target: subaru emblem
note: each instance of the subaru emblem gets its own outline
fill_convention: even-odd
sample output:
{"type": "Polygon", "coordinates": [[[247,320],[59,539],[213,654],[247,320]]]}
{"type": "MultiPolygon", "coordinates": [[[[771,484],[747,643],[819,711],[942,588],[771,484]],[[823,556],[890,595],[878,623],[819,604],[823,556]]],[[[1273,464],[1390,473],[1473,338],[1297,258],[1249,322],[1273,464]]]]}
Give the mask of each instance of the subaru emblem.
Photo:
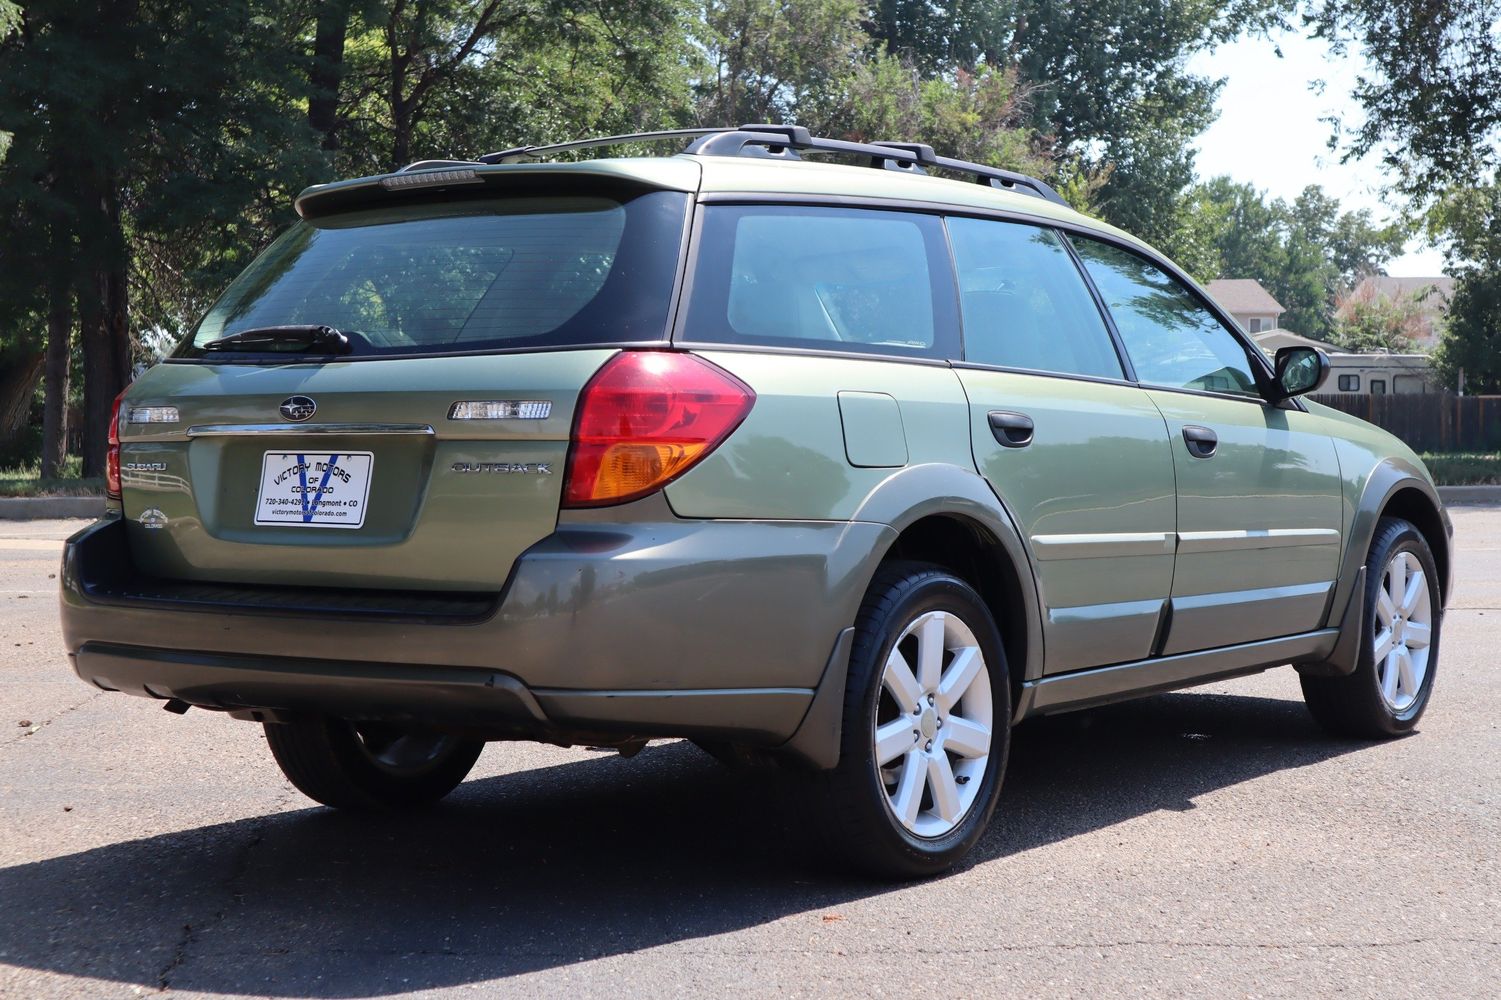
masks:
{"type": "Polygon", "coordinates": [[[284,418],[291,421],[304,421],[310,419],[316,412],[316,403],[312,398],[301,395],[294,395],[286,399],[280,404],[279,411],[284,418]]]}

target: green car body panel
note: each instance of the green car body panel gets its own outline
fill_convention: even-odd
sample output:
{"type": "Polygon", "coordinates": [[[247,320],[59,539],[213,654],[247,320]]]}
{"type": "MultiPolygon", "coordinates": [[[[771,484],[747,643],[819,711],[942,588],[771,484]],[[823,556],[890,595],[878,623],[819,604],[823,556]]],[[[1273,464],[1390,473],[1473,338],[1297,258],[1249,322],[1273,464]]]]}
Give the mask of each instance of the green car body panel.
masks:
{"type": "Polygon", "coordinates": [[[151,369],[126,393],[123,408],[177,407],[176,423],[121,425],[122,495],[105,518],[69,541],[62,573],[64,637],[78,673],[96,686],[254,716],[299,710],[477,728],[492,736],[565,739],[589,733],[699,736],[776,749],[817,767],[833,767],[852,626],[870,582],[886,558],[939,558],[921,546],[946,538],[943,555],[977,566],[1007,647],[1018,719],[1294,662],[1310,672],[1349,672],[1361,624],[1355,588],[1377,519],[1395,504],[1428,535],[1448,587],[1448,521],[1421,461],[1387,433],[1313,403],[1267,401],[967,363],[962,356],[732,343],[697,326],[685,306],[704,255],[728,252],[702,243],[701,216],[721,204],[823,205],[1002,219],[1098,236],[1144,255],[1200,295],[1203,291],[1138,240],[1039,197],[908,173],[740,157],[678,157],[464,167],[444,186],[423,188],[421,171],[317,186],[298,198],[303,217],[335,229],[346,219],[400,221],[410,208],[561,189],[608,190],[623,201],[650,190],[692,196],[681,239],[651,243],[677,271],[660,334],[637,340],[385,357],[244,360],[186,356],[151,369]],[[573,509],[563,502],[581,394],[623,349],[688,350],[755,393],[744,420],[685,472],[630,503],[573,509]],[[372,454],[370,495],[358,530],[255,523],[267,455],[372,454]],[[451,420],[453,405],[473,399],[549,403],[545,418],[522,420],[451,420]],[[1203,424],[1220,434],[1213,458],[1192,455],[1182,430],[1203,424]],[[999,431],[995,414],[1021,414],[1036,425],[1022,444],[999,431]],[[277,408],[298,395],[317,400],[306,423],[283,419],[277,408]]]}

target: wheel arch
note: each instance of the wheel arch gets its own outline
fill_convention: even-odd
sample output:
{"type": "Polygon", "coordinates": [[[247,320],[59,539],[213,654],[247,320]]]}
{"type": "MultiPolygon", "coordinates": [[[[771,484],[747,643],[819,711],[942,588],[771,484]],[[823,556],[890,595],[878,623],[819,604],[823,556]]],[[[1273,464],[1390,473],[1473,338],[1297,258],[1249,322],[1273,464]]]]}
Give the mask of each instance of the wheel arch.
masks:
{"type": "Polygon", "coordinates": [[[1327,626],[1340,628],[1340,635],[1330,656],[1322,661],[1296,664],[1301,672],[1316,676],[1349,674],[1356,668],[1364,619],[1363,597],[1369,550],[1380,520],[1388,515],[1406,518],[1423,534],[1432,551],[1439,573],[1440,604],[1446,605],[1452,588],[1451,523],[1432,483],[1419,467],[1399,457],[1383,458],[1367,476],[1349,523],[1348,536],[1328,614],[1327,626]]]}
{"type": "Polygon", "coordinates": [[[1414,525],[1429,544],[1438,570],[1441,605],[1447,605],[1452,578],[1449,526],[1440,502],[1410,481],[1405,481],[1393,490],[1382,506],[1380,517],[1401,517],[1414,525]]]}
{"type": "Polygon", "coordinates": [[[926,465],[911,467],[887,479],[863,504],[855,519],[878,520],[889,525],[897,532],[875,567],[893,559],[922,560],[942,565],[975,587],[990,610],[1001,633],[1015,706],[1024,681],[1040,677],[1043,644],[1037,584],[1028,552],[1011,516],[983,477],[952,466],[926,465]]]}

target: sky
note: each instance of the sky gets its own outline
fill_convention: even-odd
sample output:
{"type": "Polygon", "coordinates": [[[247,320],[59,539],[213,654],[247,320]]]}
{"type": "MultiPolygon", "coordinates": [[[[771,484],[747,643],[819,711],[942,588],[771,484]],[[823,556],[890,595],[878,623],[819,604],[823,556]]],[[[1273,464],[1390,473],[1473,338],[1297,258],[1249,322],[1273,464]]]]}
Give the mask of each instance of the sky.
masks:
{"type": "MultiPolygon", "coordinates": [[[[1348,95],[1362,64],[1358,56],[1334,57],[1325,43],[1290,32],[1264,39],[1246,38],[1195,57],[1188,66],[1193,73],[1226,78],[1218,99],[1219,119],[1197,139],[1199,177],[1228,176],[1289,201],[1310,184],[1318,184],[1340,201],[1343,210],[1369,208],[1380,222],[1392,218],[1394,198],[1382,195],[1383,171],[1375,156],[1345,165],[1326,146],[1332,127],[1321,119],[1333,113],[1358,123],[1363,113],[1348,95]],[[1321,94],[1311,89],[1310,84],[1321,79],[1327,83],[1321,94]]],[[[1386,265],[1389,274],[1404,276],[1432,276],[1442,273],[1442,253],[1414,240],[1405,254],[1386,265]]]]}

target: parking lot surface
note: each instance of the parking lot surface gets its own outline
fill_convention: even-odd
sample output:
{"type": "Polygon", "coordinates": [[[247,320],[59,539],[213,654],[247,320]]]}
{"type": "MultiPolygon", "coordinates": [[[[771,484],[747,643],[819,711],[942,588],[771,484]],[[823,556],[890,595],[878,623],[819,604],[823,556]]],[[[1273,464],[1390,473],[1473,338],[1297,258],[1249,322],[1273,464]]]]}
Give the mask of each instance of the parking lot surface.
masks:
{"type": "Polygon", "coordinates": [[[802,848],[773,774],[730,772],[685,742],[655,743],[633,759],[588,751],[493,743],[464,787],[431,812],[392,819],[349,818],[312,805],[281,779],[257,727],[198,710],[179,718],[146,701],[97,692],[74,679],[60,645],[54,588],[61,540],[82,522],[0,522],[0,996],[110,998],[165,992],[181,996],[348,997],[978,997],[982,996],[1497,997],[1501,984],[1501,508],[1454,508],[1458,570],[1433,702],[1416,736],[1377,745],[1326,738],[1306,713],[1291,669],[1021,726],[996,822],[964,868],[932,882],[890,886],[827,873],[802,848]]]}

